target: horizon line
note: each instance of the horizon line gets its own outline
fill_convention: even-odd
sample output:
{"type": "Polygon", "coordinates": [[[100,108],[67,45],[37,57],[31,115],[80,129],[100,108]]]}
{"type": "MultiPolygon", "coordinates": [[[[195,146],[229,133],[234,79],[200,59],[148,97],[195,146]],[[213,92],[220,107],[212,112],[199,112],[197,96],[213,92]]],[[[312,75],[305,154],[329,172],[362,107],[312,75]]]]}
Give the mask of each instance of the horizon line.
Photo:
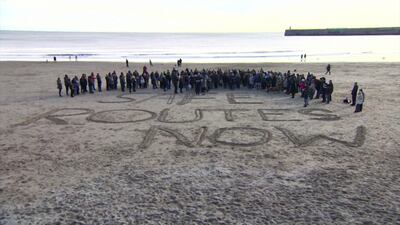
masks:
{"type": "Polygon", "coordinates": [[[38,30],[12,29],[0,29],[0,33],[1,31],[22,32],[47,32],[68,33],[144,33],[165,34],[245,34],[276,33],[280,33],[284,34],[284,30],[282,31],[265,31],[243,32],[237,31],[233,32],[205,32],[199,31],[201,32],[195,31],[186,31],[188,32],[174,31],[169,32],[161,31],[78,31],[58,30],[38,30]]]}
{"type": "Polygon", "coordinates": [[[18,29],[1,29],[0,27],[0,31],[23,32],[46,32],[69,33],[144,33],[165,34],[250,34],[273,33],[280,33],[284,34],[286,30],[315,30],[338,29],[371,29],[376,28],[374,29],[381,28],[400,28],[400,26],[386,26],[376,27],[378,26],[370,27],[348,27],[316,28],[312,28],[296,27],[296,28],[289,26],[288,28],[281,31],[243,31],[245,32],[237,31],[216,32],[198,31],[184,31],[186,32],[178,31],[122,31],[93,31],[71,30],[40,30],[18,29]]]}

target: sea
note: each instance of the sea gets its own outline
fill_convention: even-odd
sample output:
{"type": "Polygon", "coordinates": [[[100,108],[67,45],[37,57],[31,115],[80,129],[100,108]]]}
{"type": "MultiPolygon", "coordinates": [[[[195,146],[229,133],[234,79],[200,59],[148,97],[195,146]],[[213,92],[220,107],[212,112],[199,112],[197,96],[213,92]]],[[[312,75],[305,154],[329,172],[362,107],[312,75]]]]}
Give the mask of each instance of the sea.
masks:
{"type": "Polygon", "coordinates": [[[0,30],[0,61],[52,61],[54,56],[59,61],[75,61],[75,55],[79,61],[123,61],[127,59],[132,62],[149,62],[158,63],[174,62],[181,58],[183,62],[204,63],[213,63],[230,62],[234,63],[271,62],[301,62],[301,55],[306,54],[306,62],[400,62],[400,36],[295,36],[285,37],[283,32],[279,33],[110,33],[76,32],[43,32],[21,31],[8,31],[0,30]]]}

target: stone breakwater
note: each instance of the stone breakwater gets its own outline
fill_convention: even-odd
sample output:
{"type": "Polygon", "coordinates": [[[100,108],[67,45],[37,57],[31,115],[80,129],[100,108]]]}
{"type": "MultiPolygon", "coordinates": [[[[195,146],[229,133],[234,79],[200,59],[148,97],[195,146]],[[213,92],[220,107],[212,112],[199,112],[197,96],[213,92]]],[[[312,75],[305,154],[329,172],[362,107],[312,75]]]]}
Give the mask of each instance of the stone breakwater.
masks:
{"type": "Polygon", "coordinates": [[[290,29],[285,31],[285,36],[349,36],[372,35],[400,35],[400,27],[384,27],[380,28],[348,28],[314,29],[290,29]]]}

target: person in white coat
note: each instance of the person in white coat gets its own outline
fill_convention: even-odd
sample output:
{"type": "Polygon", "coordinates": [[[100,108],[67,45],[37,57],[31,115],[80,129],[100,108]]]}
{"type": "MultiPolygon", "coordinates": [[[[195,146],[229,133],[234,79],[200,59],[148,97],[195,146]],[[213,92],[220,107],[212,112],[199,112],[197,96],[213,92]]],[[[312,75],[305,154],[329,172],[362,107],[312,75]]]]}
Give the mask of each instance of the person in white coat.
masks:
{"type": "Polygon", "coordinates": [[[355,113],[361,112],[363,107],[363,104],[365,100],[365,95],[362,89],[360,89],[357,96],[356,102],[356,106],[355,113]]]}

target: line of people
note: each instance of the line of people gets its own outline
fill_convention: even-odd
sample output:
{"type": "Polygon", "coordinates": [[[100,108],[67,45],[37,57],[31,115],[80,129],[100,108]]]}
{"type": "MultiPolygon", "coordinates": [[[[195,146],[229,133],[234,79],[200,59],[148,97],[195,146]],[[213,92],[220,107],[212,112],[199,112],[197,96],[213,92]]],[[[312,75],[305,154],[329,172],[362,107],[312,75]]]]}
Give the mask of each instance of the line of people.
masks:
{"type": "MultiPolygon", "coordinates": [[[[164,92],[173,88],[176,94],[186,91],[194,91],[196,95],[205,94],[210,90],[222,88],[232,90],[243,88],[270,91],[279,91],[284,92],[294,98],[296,94],[300,92],[301,98],[304,98],[304,107],[307,107],[311,99],[322,99],[322,102],[328,104],[332,101],[332,95],[334,88],[332,81],[327,82],[325,77],[318,78],[309,72],[306,76],[295,72],[288,71],[285,73],[270,71],[264,72],[262,68],[258,71],[254,70],[224,70],[220,69],[214,70],[207,70],[187,69],[179,71],[174,68],[170,72],[169,70],[161,72],[156,71],[149,73],[145,65],[141,74],[136,69],[134,72],[128,71],[125,75],[122,71],[119,76],[115,71],[108,73],[105,77],[107,91],[118,90],[124,91],[134,92],[138,89],[146,89],[151,86],[154,89],[162,89],[164,92]]],[[[89,86],[89,93],[93,93],[96,89],[95,84],[97,80],[97,91],[102,92],[102,79],[99,73],[95,76],[93,72],[88,78],[84,73],[79,79],[76,75],[71,80],[66,74],[64,78],[64,85],[66,89],[66,94],[72,97],[79,94],[88,92],[89,86]]],[[[59,77],[57,84],[60,97],[62,86],[61,79],[59,77]]]]}
{"type": "MultiPolygon", "coordinates": [[[[98,92],[102,92],[102,81],[99,73],[95,76],[93,72],[87,78],[86,74],[82,74],[80,78],[77,77],[79,76],[75,76],[71,78],[66,75],[64,77],[64,84],[67,96],[69,95],[72,97],[81,93],[83,93],[83,94],[88,92],[92,94],[96,91],[95,83],[97,79],[98,92]]],[[[62,83],[60,78],[58,78],[57,81],[57,86],[59,90],[59,95],[61,98],[62,83]]]]}

